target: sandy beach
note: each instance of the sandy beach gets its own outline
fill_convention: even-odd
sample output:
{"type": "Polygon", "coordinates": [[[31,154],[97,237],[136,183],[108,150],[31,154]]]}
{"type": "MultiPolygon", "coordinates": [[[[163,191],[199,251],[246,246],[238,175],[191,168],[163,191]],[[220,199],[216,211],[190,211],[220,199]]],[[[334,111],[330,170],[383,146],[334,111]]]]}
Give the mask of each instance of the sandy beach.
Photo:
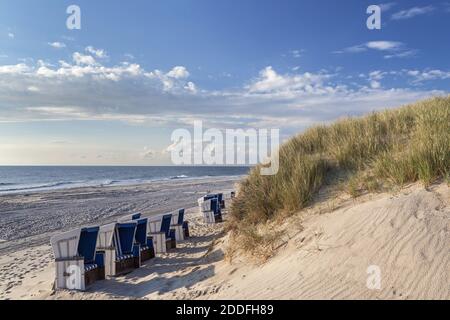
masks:
{"type": "MultiPolygon", "coordinates": [[[[171,211],[182,207],[187,208],[195,206],[199,197],[212,190],[230,190],[239,177],[215,177],[213,178],[177,180],[156,182],[149,184],[108,187],[94,187],[58,190],[42,192],[7,195],[0,196],[0,256],[0,299],[7,298],[14,288],[23,284],[25,278],[34,279],[45,274],[52,278],[54,273],[46,268],[52,268],[53,257],[49,240],[53,234],[78,227],[103,224],[115,221],[121,216],[135,212],[141,212],[145,217],[171,211]]],[[[51,285],[42,285],[45,291],[51,289],[51,285]]],[[[26,291],[28,297],[30,293],[26,291]]]]}
{"type": "MultiPolygon", "coordinates": [[[[19,241],[12,241],[13,245],[5,243],[0,261],[1,274],[0,283],[1,299],[449,299],[448,249],[450,244],[449,230],[450,214],[450,187],[442,182],[427,189],[417,183],[394,193],[368,194],[357,199],[342,194],[319,202],[275,227],[284,233],[273,257],[264,263],[257,263],[243,255],[237,255],[231,261],[226,257],[228,237],[223,230],[223,224],[205,225],[196,207],[192,206],[186,211],[193,237],[177,245],[177,249],[151,260],[141,268],[123,276],[94,283],[86,292],[52,291],[54,272],[51,249],[42,235],[23,241],[23,249],[17,249],[19,241]],[[378,266],[381,272],[381,287],[376,290],[367,288],[368,266],[378,266]]],[[[226,179],[213,184],[181,183],[166,188],[178,188],[190,190],[180,194],[180,201],[186,201],[187,208],[201,191],[230,188],[235,181],[226,179]]],[[[124,213],[120,200],[110,207],[117,207],[117,214],[111,213],[105,220],[114,219],[124,213]]],[[[109,192],[137,193],[136,200],[144,196],[133,187],[109,192]]],[[[148,202],[133,204],[138,208],[153,208],[148,202]]],[[[165,200],[158,198],[153,201],[165,204],[166,210],[171,206],[165,200]]],[[[129,198],[124,197],[122,201],[130,203],[129,198]]],[[[145,190],[151,186],[139,186],[145,190]]]]}

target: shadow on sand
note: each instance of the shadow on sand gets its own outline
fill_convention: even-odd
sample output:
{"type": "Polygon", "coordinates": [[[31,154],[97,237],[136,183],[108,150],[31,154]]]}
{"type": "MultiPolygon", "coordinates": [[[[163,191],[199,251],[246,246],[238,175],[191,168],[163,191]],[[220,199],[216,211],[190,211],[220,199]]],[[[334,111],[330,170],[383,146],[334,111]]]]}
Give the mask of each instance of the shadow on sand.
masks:
{"type": "Polygon", "coordinates": [[[205,236],[193,237],[183,243],[183,246],[173,250],[166,255],[159,256],[147,262],[139,268],[125,275],[115,278],[109,279],[95,283],[89,290],[91,292],[103,293],[111,297],[134,299],[144,298],[154,293],[162,295],[181,288],[190,288],[194,285],[211,277],[215,274],[215,269],[213,263],[223,260],[224,254],[221,249],[211,250],[213,242],[220,235],[216,233],[205,236]]]}

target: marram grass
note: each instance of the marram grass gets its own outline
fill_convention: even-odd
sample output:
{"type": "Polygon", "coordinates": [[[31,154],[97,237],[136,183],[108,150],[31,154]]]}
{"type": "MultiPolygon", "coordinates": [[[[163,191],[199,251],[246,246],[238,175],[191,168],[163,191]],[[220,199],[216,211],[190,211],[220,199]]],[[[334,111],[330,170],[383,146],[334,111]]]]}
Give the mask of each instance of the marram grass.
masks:
{"type": "Polygon", "coordinates": [[[443,178],[449,181],[450,171],[450,96],[426,100],[399,108],[370,114],[360,118],[351,118],[340,120],[330,125],[313,127],[289,140],[280,147],[280,163],[279,172],[272,176],[262,176],[258,166],[240,184],[240,191],[232,206],[228,227],[245,247],[257,246],[257,242],[263,242],[262,235],[254,235],[258,227],[274,218],[279,213],[287,214],[296,212],[308,205],[325,182],[332,185],[345,183],[347,192],[356,197],[361,191],[374,192],[382,186],[401,186],[408,183],[420,181],[427,186],[437,179],[443,178]],[[332,179],[338,175],[341,179],[332,179]]]}

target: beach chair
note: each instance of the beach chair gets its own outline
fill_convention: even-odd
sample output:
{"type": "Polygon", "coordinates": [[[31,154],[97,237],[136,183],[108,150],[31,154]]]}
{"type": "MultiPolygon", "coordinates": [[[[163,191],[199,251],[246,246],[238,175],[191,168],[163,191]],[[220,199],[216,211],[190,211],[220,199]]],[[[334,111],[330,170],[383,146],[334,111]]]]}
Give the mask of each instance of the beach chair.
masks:
{"type": "Polygon", "coordinates": [[[210,224],[218,223],[223,221],[222,214],[218,198],[217,197],[213,197],[209,199],[204,201],[201,208],[205,223],[210,224]]]}
{"type": "Polygon", "coordinates": [[[56,278],[55,285],[56,289],[85,290],[87,286],[98,280],[105,279],[104,255],[96,252],[96,244],[99,231],[99,227],[91,227],[89,228],[83,228],[74,230],[53,236],[50,241],[55,256],[56,272],[56,278]]]}
{"type": "Polygon", "coordinates": [[[135,213],[133,214],[127,215],[118,219],[119,222],[123,222],[128,221],[137,220],[141,218],[141,213],[135,213]]]}
{"type": "Polygon", "coordinates": [[[217,197],[217,194],[208,194],[198,199],[198,203],[200,207],[204,202],[217,197]]]}
{"type": "Polygon", "coordinates": [[[176,248],[176,243],[175,230],[171,228],[172,214],[166,214],[166,215],[155,217],[149,218],[150,232],[150,236],[152,237],[155,250],[156,253],[166,253],[168,249],[176,248]],[[161,226],[158,228],[154,226],[161,226]]]}
{"type": "Polygon", "coordinates": [[[142,219],[136,220],[137,224],[136,229],[135,240],[140,246],[140,262],[142,263],[146,261],[155,257],[155,254],[152,237],[147,236],[148,221],[147,217],[142,219]]]}
{"type": "Polygon", "coordinates": [[[114,223],[99,227],[100,229],[97,244],[97,250],[104,253],[105,263],[105,276],[118,276],[140,266],[140,245],[134,242],[137,224],[137,221],[129,221],[131,222],[119,223],[114,223]]]}
{"type": "Polygon", "coordinates": [[[184,217],[185,209],[179,209],[176,213],[172,215],[172,217],[171,228],[175,230],[175,235],[176,241],[183,241],[184,239],[189,237],[189,233],[188,222],[184,221],[184,217]]]}
{"type": "Polygon", "coordinates": [[[178,220],[178,224],[181,225],[182,225],[184,234],[185,239],[190,237],[189,228],[189,224],[187,220],[186,222],[184,218],[185,216],[185,210],[184,208],[179,210],[178,220]]]}

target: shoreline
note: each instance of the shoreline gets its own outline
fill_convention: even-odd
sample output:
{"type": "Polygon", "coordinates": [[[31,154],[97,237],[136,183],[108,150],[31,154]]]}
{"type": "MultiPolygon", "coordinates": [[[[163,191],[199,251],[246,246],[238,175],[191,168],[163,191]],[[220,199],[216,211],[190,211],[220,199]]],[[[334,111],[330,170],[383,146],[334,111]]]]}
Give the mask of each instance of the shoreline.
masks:
{"type": "Polygon", "coordinates": [[[64,181],[43,183],[35,186],[31,184],[29,188],[23,187],[15,189],[10,189],[0,190],[0,197],[14,195],[26,195],[56,191],[89,188],[127,187],[133,187],[155,183],[161,183],[175,181],[198,181],[200,180],[230,178],[242,179],[246,175],[219,175],[215,176],[209,175],[204,176],[191,177],[187,176],[177,176],[161,178],[147,179],[138,182],[139,179],[119,180],[106,180],[102,183],[96,180],[88,181],[90,182],[64,181]]]}

